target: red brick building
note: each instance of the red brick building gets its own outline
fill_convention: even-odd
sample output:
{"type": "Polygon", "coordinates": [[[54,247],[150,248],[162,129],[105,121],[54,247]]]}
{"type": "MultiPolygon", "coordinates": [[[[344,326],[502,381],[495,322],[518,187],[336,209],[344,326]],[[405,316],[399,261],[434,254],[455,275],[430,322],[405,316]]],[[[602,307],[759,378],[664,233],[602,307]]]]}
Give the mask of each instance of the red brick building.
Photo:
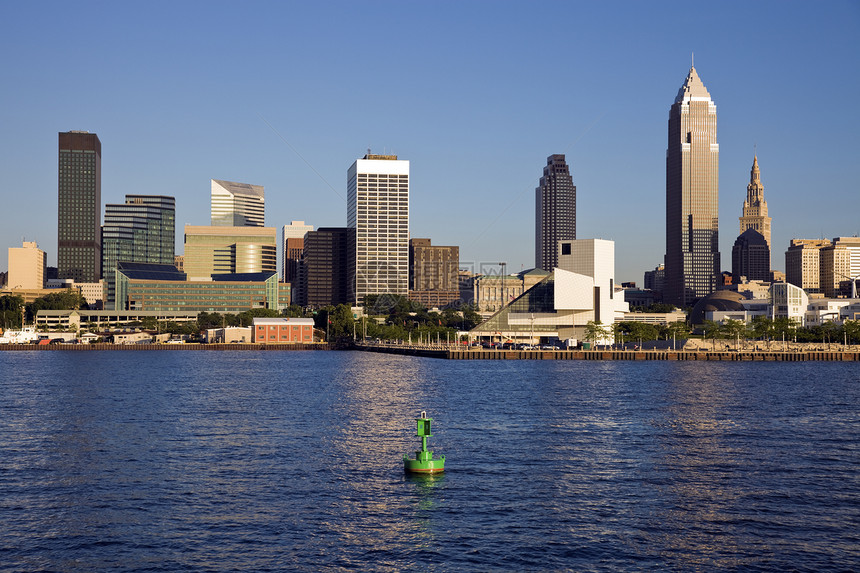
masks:
{"type": "Polygon", "coordinates": [[[305,343],[313,343],[314,319],[306,318],[253,318],[252,342],[259,344],[305,343]]]}

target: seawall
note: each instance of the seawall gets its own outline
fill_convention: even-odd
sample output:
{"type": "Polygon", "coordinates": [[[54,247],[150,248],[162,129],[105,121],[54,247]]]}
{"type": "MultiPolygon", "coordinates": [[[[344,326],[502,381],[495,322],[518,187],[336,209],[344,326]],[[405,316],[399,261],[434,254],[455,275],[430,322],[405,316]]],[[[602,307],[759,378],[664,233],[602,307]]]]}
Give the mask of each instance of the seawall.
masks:
{"type": "Polygon", "coordinates": [[[708,361],[844,361],[854,362],[860,361],[860,352],[852,351],[795,351],[787,352],[765,351],[724,351],[620,350],[501,350],[475,349],[431,349],[416,347],[379,346],[357,346],[357,350],[458,360],[641,360],[708,361]]]}

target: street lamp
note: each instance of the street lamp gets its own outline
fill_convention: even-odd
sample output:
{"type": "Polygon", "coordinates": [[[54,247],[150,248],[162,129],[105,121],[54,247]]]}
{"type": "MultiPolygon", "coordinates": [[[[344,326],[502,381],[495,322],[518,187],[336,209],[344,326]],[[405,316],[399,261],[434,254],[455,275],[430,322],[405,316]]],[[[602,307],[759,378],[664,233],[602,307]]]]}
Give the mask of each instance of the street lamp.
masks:
{"type": "MultiPolygon", "coordinates": [[[[500,310],[504,308],[505,304],[505,294],[504,290],[505,284],[506,262],[500,262],[499,264],[502,269],[500,278],[501,278],[500,294],[501,298],[500,303],[500,310]]],[[[503,341],[503,334],[501,331],[501,321],[500,323],[500,347],[503,341]]]]}
{"type": "Polygon", "coordinates": [[[529,344],[530,346],[534,344],[534,313],[530,313],[530,322],[531,328],[529,344]]]}

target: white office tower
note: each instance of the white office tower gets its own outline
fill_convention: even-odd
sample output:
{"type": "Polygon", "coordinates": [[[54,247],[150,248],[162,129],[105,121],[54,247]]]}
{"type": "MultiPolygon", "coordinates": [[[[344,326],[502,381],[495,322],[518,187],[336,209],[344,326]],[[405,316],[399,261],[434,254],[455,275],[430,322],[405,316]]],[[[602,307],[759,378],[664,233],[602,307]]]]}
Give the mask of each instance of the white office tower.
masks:
{"type": "Polygon", "coordinates": [[[211,226],[248,227],[263,227],[265,211],[264,190],[263,186],[219,180],[211,180],[211,226]]]}
{"type": "Polygon", "coordinates": [[[583,239],[570,241],[559,241],[558,267],[555,271],[555,308],[578,311],[574,325],[583,325],[592,320],[610,326],[618,319],[623,318],[623,313],[629,311],[629,305],[625,301],[622,293],[615,293],[614,267],[614,241],[598,239],[583,239]]]}
{"type": "Polygon", "coordinates": [[[396,155],[368,155],[355,161],[348,171],[348,200],[347,227],[355,230],[354,249],[350,247],[349,278],[348,291],[353,293],[353,300],[361,304],[367,294],[393,294],[406,296],[408,291],[409,233],[409,161],[397,159],[396,155]]]}

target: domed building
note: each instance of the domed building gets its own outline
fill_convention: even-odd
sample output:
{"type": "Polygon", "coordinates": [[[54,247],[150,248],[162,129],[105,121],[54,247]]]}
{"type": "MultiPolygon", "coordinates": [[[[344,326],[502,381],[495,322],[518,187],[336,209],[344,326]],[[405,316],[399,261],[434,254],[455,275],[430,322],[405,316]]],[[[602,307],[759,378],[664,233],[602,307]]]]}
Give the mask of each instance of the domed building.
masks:
{"type": "Polygon", "coordinates": [[[744,296],[736,291],[724,290],[718,290],[699,300],[694,306],[689,317],[689,323],[695,327],[704,323],[706,319],[705,313],[713,311],[744,311],[745,309],[741,301],[745,300],[744,296]]]}

